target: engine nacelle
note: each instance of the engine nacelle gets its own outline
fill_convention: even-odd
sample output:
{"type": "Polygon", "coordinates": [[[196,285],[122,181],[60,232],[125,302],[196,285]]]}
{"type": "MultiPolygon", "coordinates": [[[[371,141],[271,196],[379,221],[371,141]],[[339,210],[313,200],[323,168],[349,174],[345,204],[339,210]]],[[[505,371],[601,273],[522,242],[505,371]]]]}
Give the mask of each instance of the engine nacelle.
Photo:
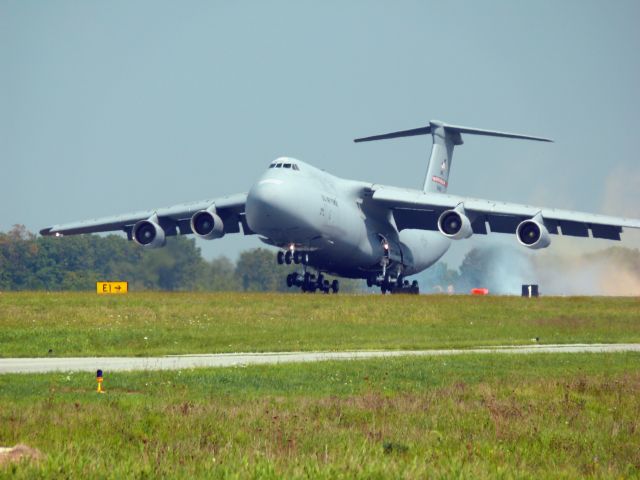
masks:
{"type": "Polygon", "coordinates": [[[516,234],[518,242],[525,247],[533,249],[539,249],[548,247],[551,242],[550,235],[547,229],[542,222],[533,219],[529,219],[521,222],[516,229],[516,234]]]}
{"type": "Polygon", "coordinates": [[[223,220],[211,209],[197,211],[191,218],[190,225],[193,232],[197,237],[208,240],[213,239],[220,238],[225,235],[223,220]]]}
{"type": "Polygon", "coordinates": [[[469,238],[473,233],[470,220],[465,214],[460,211],[454,209],[452,210],[448,210],[442,213],[438,219],[437,225],[440,232],[446,237],[457,240],[469,238]]]}
{"type": "Polygon", "coordinates": [[[163,247],[166,243],[166,239],[165,232],[161,226],[152,219],[148,219],[146,220],[141,220],[134,225],[132,229],[132,237],[135,242],[144,247],[151,248],[158,248],[163,247]]]}

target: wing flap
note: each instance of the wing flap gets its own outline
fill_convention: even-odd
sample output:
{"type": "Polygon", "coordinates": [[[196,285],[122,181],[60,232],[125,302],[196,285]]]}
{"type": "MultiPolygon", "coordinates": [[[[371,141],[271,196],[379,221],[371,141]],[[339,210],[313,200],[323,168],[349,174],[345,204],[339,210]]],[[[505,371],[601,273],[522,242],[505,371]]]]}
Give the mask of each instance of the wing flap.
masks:
{"type": "Polygon", "coordinates": [[[613,240],[621,240],[621,236],[622,228],[617,226],[601,225],[596,224],[592,224],[590,227],[592,234],[593,238],[599,238],[613,240]]]}
{"type": "Polygon", "coordinates": [[[560,220],[560,227],[563,235],[579,237],[589,237],[589,225],[585,223],[574,221],[560,220]]]}
{"type": "Polygon", "coordinates": [[[491,214],[487,216],[488,222],[492,233],[515,233],[517,225],[522,221],[522,217],[518,216],[491,214]]]}
{"type": "Polygon", "coordinates": [[[394,209],[393,213],[396,225],[399,230],[407,229],[438,230],[437,221],[443,210],[425,210],[402,208],[394,209]]]}

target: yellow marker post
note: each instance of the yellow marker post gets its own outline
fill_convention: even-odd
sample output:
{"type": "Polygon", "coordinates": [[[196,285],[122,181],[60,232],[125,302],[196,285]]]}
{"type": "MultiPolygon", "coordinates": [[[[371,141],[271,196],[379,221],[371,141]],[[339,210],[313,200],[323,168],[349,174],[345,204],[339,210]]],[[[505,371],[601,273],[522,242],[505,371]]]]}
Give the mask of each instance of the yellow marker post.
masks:
{"type": "Polygon", "coordinates": [[[122,282],[96,282],[96,288],[97,294],[124,294],[128,293],[128,282],[122,282]]]}
{"type": "Polygon", "coordinates": [[[105,392],[102,387],[103,379],[103,373],[101,369],[99,369],[98,368],[96,377],[97,379],[97,393],[105,393],[105,392]]]}

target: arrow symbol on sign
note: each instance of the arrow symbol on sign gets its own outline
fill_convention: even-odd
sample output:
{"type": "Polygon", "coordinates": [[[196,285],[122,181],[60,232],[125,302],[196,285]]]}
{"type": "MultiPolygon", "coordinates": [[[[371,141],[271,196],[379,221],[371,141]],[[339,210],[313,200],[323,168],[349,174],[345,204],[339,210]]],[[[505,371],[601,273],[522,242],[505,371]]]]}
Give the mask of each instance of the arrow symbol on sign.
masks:
{"type": "Polygon", "coordinates": [[[118,285],[114,287],[114,289],[119,291],[121,290],[121,286],[119,285],[118,285]]]}

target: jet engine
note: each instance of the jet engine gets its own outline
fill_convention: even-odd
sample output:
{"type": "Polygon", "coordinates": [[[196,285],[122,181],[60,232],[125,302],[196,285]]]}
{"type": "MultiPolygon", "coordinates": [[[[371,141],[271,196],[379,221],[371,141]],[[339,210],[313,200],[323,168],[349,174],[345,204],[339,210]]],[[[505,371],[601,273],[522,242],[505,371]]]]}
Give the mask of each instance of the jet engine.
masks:
{"type": "Polygon", "coordinates": [[[148,219],[146,220],[141,220],[134,225],[132,229],[132,237],[135,242],[142,246],[150,248],[158,248],[164,246],[166,242],[165,232],[159,224],[154,221],[155,219],[148,219]]]}
{"type": "Polygon", "coordinates": [[[213,209],[197,211],[192,217],[190,223],[192,230],[197,237],[208,240],[222,237],[225,234],[224,229],[224,225],[222,220],[213,209]]]}
{"type": "Polygon", "coordinates": [[[516,229],[516,235],[519,243],[524,246],[533,249],[539,249],[548,247],[551,242],[550,235],[547,229],[542,222],[535,219],[528,219],[521,222],[516,229]]]}
{"type": "Polygon", "coordinates": [[[469,238],[473,233],[470,220],[463,212],[456,209],[448,210],[442,213],[438,219],[437,225],[440,232],[446,237],[457,240],[469,238]]]}

